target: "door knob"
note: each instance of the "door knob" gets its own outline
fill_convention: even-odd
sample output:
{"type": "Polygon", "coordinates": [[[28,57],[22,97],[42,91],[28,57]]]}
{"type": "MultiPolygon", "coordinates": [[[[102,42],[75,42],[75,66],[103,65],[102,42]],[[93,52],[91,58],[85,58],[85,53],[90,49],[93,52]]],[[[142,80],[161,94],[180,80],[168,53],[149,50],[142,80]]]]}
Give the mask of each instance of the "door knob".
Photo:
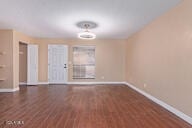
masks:
{"type": "Polygon", "coordinates": [[[67,66],[68,65],[64,64],[64,68],[67,68],[67,66]]]}

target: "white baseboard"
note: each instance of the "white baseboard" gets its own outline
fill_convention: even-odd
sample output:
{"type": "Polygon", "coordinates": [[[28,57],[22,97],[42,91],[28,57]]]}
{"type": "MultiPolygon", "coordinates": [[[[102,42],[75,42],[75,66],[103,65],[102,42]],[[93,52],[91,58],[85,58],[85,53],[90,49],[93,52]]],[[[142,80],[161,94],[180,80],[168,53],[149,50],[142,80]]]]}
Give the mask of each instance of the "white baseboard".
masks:
{"type": "Polygon", "coordinates": [[[67,84],[71,84],[80,85],[90,85],[99,84],[97,85],[106,84],[125,84],[125,82],[67,82],[67,84]]]}
{"type": "Polygon", "coordinates": [[[37,84],[33,84],[22,82],[20,82],[19,85],[48,85],[50,83],[46,82],[38,82],[37,84]]]}
{"type": "Polygon", "coordinates": [[[38,85],[48,85],[50,83],[48,82],[38,82],[38,85]]]}
{"type": "Polygon", "coordinates": [[[125,84],[125,82],[74,82],[60,83],[55,83],[43,82],[39,82],[38,85],[44,85],[51,84],[55,84],[60,85],[58,84],[63,85],[69,84],[69,85],[73,84],[78,85],[88,85],[99,84],[97,85],[106,84],[125,84]]]}
{"type": "Polygon", "coordinates": [[[56,85],[65,85],[69,83],[57,82],[49,82],[49,84],[56,85]]]}
{"type": "Polygon", "coordinates": [[[128,83],[124,83],[127,85],[131,88],[143,95],[149,99],[163,107],[177,116],[184,120],[192,125],[192,117],[189,116],[180,111],[164,102],[158,99],[142,90],[137,88],[134,86],[128,83]]]}
{"type": "Polygon", "coordinates": [[[25,82],[20,82],[19,85],[27,85],[27,83],[25,82]]]}
{"type": "Polygon", "coordinates": [[[0,89],[0,92],[12,92],[19,91],[19,87],[12,89],[0,89]]]}
{"type": "MultiPolygon", "coordinates": [[[[126,82],[74,82],[60,83],[56,83],[42,82],[38,82],[37,85],[45,85],[52,84],[56,84],[60,85],[58,84],[64,85],[69,84],[69,85],[73,84],[78,85],[88,85],[99,84],[97,85],[106,84],[126,84],[126,82]]],[[[34,85],[29,83],[24,83],[22,82],[18,85],[34,85]]]]}

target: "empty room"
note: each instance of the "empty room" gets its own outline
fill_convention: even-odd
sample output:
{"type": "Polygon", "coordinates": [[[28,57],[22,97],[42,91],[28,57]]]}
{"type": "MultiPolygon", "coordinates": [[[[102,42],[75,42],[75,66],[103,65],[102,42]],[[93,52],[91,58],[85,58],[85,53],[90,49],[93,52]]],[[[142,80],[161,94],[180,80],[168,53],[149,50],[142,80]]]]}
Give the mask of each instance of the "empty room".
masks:
{"type": "Polygon", "coordinates": [[[0,128],[192,128],[192,0],[73,0],[0,0],[0,128]]]}

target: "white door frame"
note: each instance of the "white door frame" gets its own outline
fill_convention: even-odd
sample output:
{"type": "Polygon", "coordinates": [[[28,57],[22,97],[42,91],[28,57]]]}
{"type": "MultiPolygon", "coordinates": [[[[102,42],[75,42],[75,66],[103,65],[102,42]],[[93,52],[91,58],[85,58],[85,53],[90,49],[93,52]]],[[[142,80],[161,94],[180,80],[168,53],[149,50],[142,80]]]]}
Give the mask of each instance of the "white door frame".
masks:
{"type": "Polygon", "coordinates": [[[28,44],[27,47],[27,84],[30,85],[37,85],[38,83],[38,45],[28,44]],[[33,63],[34,62],[36,63],[33,63]]]}
{"type": "MultiPolygon", "coordinates": [[[[48,77],[47,75],[48,79],[48,83],[51,84],[67,84],[68,82],[68,71],[69,69],[68,66],[69,68],[68,63],[68,45],[58,44],[48,44],[48,68],[47,66],[48,70],[48,75],[47,73],[48,77]],[[49,55],[49,46],[60,46],[61,45],[66,47],[66,66],[67,66],[66,70],[66,74],[65,78],[66,76],[66,81],[64,82],[51,82],[49,76],[50,76],[49,73],[50,73],[49,68],[49,60],[50,62],[49,55]]],[[[64,65],[63,64],[63,66],[64,66],[64,65]]]]}

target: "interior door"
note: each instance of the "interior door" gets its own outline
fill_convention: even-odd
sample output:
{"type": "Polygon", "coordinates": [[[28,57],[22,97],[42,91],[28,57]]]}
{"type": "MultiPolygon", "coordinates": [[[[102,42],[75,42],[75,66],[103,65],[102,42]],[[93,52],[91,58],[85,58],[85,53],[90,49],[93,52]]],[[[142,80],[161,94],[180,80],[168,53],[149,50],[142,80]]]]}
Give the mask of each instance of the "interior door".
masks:
{"type": "Polygon", "coordinates": [[[27,66],[28,64],[27,69],[28,69],[27,72],[27,84],[30,85],[34,85],[38,84],[38,45],[31,45],[31,44],[27,46],[27,55],[28,53],[27,58],[27,66]]]}
{"type": "Polygon", "coordinates": [[[67,67],[68,65],[68,47],[65,45],[48,45],[48,75],[49,83],[52,84],[63,84],[67,83],[68,75],[68,71],[67,67]]]}

